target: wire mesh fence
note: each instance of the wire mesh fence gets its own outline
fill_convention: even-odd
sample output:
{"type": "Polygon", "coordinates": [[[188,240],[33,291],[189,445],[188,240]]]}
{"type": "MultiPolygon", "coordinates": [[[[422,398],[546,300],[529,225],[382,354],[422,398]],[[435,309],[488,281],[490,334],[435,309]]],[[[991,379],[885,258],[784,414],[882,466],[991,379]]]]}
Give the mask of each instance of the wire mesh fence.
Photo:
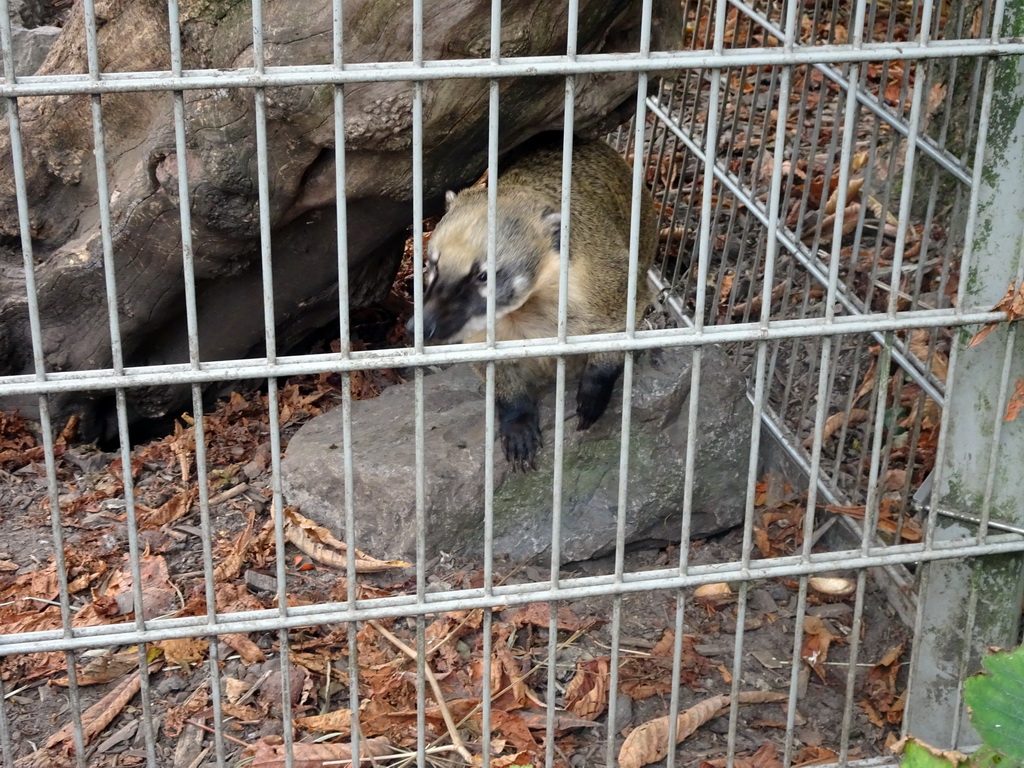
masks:
{"type": "MultiPolygon", "coordinates": [[[[345,61],[343,2],[331,7],[332,61],[283,63],[265,60],[264,4],[252,2],[251,66],[214,70],[185,67],[178,2],[168,3],[169,71],[124,72],[101,69],[97,8],[86,0],[81,11],[86,70],[4,79],[12,178],[2,181],[20,229],[21,286],[31,327],[31,372],[0,371],[0,397],[35,399],[39,446],[6,480],[40,494],[4,513],[6,527],[25,509],[49,517],[48,545],[15,562],[4,587],[0,737],[4,765],[79,764],[350,764],[357,753],[390,764],[692,764],[695,754],[730,766],[769,746],[782,765],[886,762],[886,740],[910,728],[941,746],[972,746],[956,683],[986,645],[1017,641],[1024,519],[1005,463],[1018,457],[1010,382],[1021,372],[1012,324],[969,349],[975,326],[1017,319],[1006,285],[1022,280],[1018,145],[1022,4],[684,2],[680,49],[651,50],[652,2],[634,5],[642,27],[636,53],[577,51],[580,7],[569,3],[563,53],[520,57],[502,54],[502,3],[490,5],[490,49],[477,58],[424,59],[424,3],[411,4],[409,54],[392,61],[345,61]],[[513,342],[496,338],[494,291],[484,343],[429,347],[423,337],[427,143],[423,125],[432,85],[459,78],[487,84],[487,280],[496,281],[503,83],[534,78],[564,78],[563,149],[573,148],[578,79],[608,73],[635,73],[635,118],[611,137],[631,166],[630,298],[652,286],[659,309],[613,333],[572,337],[567,330],[571,229],[559,229],[561,299],[556,334],[513,342]],[[264,334],[258,358],[218,359],[202,355],[196,277],[205,267],[189,205],[178,205],[186,350],[179,362],[129,365],[123,350],[117,242],[104,110],[110,99],[156,93],[172,101],[175,162],[189,165],[188,94],[211,89],[252,99],[252,185],[264,334]],[[346,190],[346,88],[402,82],[410,119],[412,345],[366,351],[351,344],[347,206],[336,206],[339,348],[331,353],[294,354],[277,340],[269,112],[288,88],[321,86],[333,127],[332,189],[346,190]],[[25,158],[41,151],[19,116],[26,101],[50,98],[88,99],[99,225],[98,249],[108,313],[109,364],[61,371],[36,292],[37,252],[25,158]],[[353,389],[365,371],[409,371],[413,546],[406,577],[376,581],[360,574],[359,435],[353,428],[353,389]],[[515,564],[494,555],[503,473],[495,399],[496,366],[515,359],[556,356],[550,471],[542,502],[549,537],[541,558],[515,564]],[[605,560],[570,565],[574,476],[563,468],[572,444],[565,396],[572,360],[602,351],[624,353],[623,405],[615,425],[610,544],[605,560]],[[429,368],[467,362],[482,364],[484,397],[479,410],[483,476],[475,517],[481,551],[452,555],[432,548],[429,368]],[[634,395],[658,350],[690,350],[677,505],[667,525],[681,544],[636,550],[627,546],[627,510],[644,467],[635,450],[634,395]],[[723,395],[708,378],[721,348],[741,375],[753,414],[734,441],[745,453],[729,490],[743,515],[731,532],[696,538],[699,437],[707,403],[723,395]],[[306,376],[337,376],[339,528],[328,533],[287,506],[281,464],[298,413],[313,414],[306,376]],[[85,504],[50,399],[88,391],[112,398],[119,455],[107,472],[117,482],[85,504]],[[160,451],[132,445],[137,395],[169,386],[188,386],[192,411],[160,451]],[[79,549],[82,510],[117,516],[116,567],[79,549]],[[641,186],[654,193],[660,244],[655,269],[640,275],[641,186]],[[209,408],[205,386],[236,381],[261,382],[266,394],[209,408]],[[222,482],[221,469],[242,454],[266,482],[260,490],[222,482]],[[678,714],[707,700],[716,719],[677,751],[670,748],[690,726],[678,714]],[[989,555],[1007,555],[1007,568],[954,588],[944,570],[983,568],[989,555]],[[180,483],[168,497],[147,474],[158,461],[180,467],[180,483]],[[57,708],[36,687],[60,674],[68,706],[57,708]],[[163,554],[154,529],[180,539],[177,560],[163,554]],[[954,643],[939,630],[950,614],[968,631],[954,643]],[[127,671],[104,678],[88,661],[116,662],[127,671]],[[53,712],[53,728],[32,731],[41,711],[53,712]],[[232,523],[224,503],[246,499],[232,523]],[[348,545],[325,558],[334,535],[348,545]],[[299,564],[295,547],[320,565],[299,564]]],[[[10,9],[0,1],[0,39],[6,73],[15,72],[10,9]]],[[[571,221],[571,151],[562,153],[561,221],[571,221]]],[[[176,174],[177,201],[192,201],[198,182],[187,171],[176,174]]]]}

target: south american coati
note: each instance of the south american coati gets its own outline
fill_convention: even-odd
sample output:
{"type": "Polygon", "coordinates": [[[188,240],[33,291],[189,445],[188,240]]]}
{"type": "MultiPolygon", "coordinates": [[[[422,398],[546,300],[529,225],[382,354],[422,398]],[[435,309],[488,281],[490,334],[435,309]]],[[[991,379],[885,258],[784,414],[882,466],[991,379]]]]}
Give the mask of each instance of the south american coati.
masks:
{"type": "MultiPolygon", "coordinates": [[[[506,166],[499,176],[497,193],[496,308],[496,341],[555,337],[557,333],[561,212],[562,140],[560,134],[536,143],[506,166]]],[[[625,331],[632,185],[632,169],[616,151],[602,141],[576,139],[572,152],[567,333],[571,335],[625,331]]],[[[430,236],[426,251],[424,282],[423,338],[431,342],[457,341],[477,342],[486,340],[487,276],[487,188],[474,186],[456,194],[448,192],[446,212],[430,236]]],[[[537,396],[554,381],[555,358],[526,358],[495,363],[495,394],[500,437],[506,459],[514,469],[531,469],[541,440],[537,396]]],[[[578,430],[588,429],[604,412],[623,367],[623,353],[605,352],[588,355],[579,381],[576,412],[578,430]]],[[[647,302],[646,274],[657,249],[657,226],[652,196],[645,185],[641,191],[637,322],[647,302]]],[[[482,379],[484,365],[475,368],[482,379]]]]}

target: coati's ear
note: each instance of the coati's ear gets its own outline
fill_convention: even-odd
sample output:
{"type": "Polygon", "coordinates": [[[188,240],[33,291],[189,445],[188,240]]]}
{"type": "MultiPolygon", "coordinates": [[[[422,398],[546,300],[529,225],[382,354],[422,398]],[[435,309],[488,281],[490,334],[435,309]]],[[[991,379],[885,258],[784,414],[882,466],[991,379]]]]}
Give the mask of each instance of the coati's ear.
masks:
{"type": "Polygon", "coordinates": [[[562,220],[560,211],[556,211],[546,207],[542,213],[542,224],[548,230],[552,245],[552,249],[556,251],[560,250],[561,231],[560,233],[562,220]]]}
{"type": "Polygon", "coordinates": [[[455,192],[451,190],[447,190],[445,194],[445,208],[446,212],[450,209],[455,200],[457,196],[455,192]]]}

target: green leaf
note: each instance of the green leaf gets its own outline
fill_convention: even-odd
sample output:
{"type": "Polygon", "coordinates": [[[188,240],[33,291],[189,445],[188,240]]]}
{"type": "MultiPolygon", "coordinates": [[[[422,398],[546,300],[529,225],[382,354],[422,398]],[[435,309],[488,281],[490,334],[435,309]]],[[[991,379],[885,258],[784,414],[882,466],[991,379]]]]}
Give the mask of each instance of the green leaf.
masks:
{"type": "Polygon", "coordinates": [[[1006,757],[999,752],[988,746],[982,746],[970,756],[970,768],[1020,768],[1024,763],[1006,757]]]}
{"type": "Polygon", "coordinates": [[[946,757],[938,755],[926,746],[910,737],[904,745],[901,763],[902,768],[956,768],[957,764],[946,757]]]}
{"type": "Polygon", "coordinates": [[[982,673],[969,678],[965,684],[965,700],[971,711],[971,722],[988,746],[1017,763],[1024,762],[1024,646],[1014,651],[993,654],[983,659],[983,665],[989,674],[982,673]]]}

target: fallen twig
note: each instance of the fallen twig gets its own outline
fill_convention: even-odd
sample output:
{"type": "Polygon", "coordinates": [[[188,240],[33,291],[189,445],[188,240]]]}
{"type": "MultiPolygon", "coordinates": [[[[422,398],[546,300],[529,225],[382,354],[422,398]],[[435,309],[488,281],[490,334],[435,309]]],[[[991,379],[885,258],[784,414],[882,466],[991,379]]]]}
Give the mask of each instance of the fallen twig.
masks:
{"type": "Polygon", "coordinates": [[[209,499],[209,505],[213,506],[233,498],[243,493],[249,489],[249,484],[244,482],[229,488],[209,499]]]}
{"type": "MultiPolygon", "coordinates": [[[[215,729],[203,723],[201,723],[191,719],[187,719],[185,723],[205,731],[212,734],[216,733],[215,729]]],[[[234,743],[243,747],[248,747],[251,745],[225,733],[222,734],[224,738],[234,743]]]]}
{"type": "MultiPolygon", "coordinates": [[[[468,763],[472,764],[473,760],[472,754],[467,749],[458,731],[437,680],[430,666],[424,660],[424,671],[442,715],[454,746],[459,753],[468,763]]],[[[378,622],[371,619],[368,623],[387,640],[413,660],[417,660],[418,653],[400,640],[378,622]]]]}

